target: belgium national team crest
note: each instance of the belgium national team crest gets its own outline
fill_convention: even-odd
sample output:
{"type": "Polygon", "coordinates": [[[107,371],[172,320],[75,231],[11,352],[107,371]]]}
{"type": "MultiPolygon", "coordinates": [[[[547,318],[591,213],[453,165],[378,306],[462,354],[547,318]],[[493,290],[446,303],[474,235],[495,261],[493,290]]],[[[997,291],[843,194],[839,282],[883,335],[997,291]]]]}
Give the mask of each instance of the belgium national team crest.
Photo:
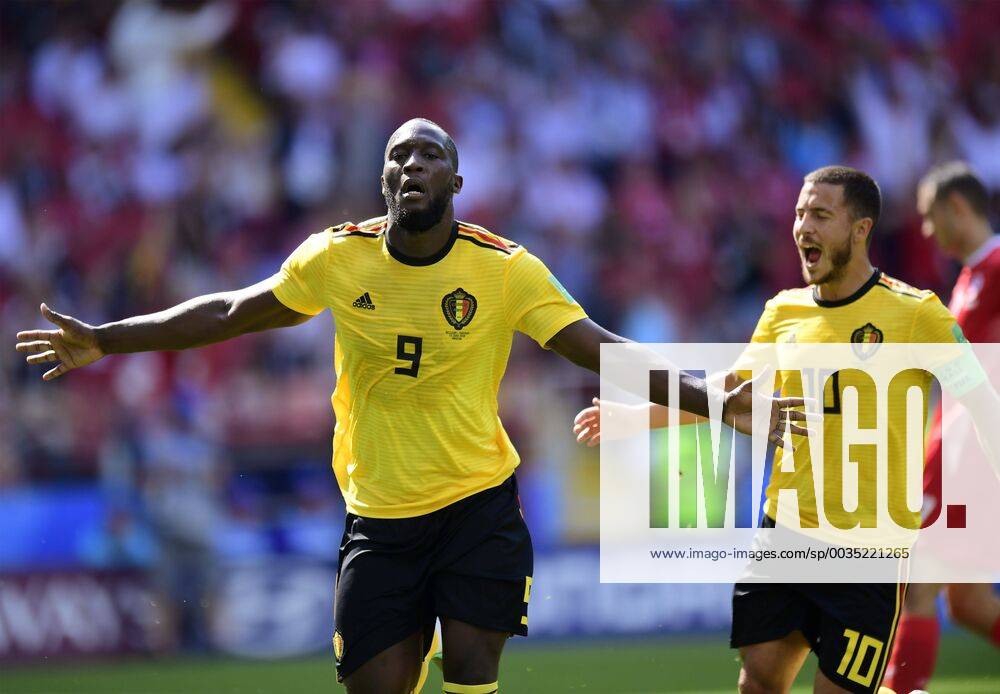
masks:
{"type": "Polygon", "coordinates": [[[878,349],[878,345],[884,342],[884,336],[881,330],[880,330],[871,323],[866,323],[865,325],[857,329],[853,332],[851,337],[852,349],[857,357],[861,359],[867,359],[874,355],[878,349]]]}
{"type": "Polygon", "coordinates": [[[444,296],[442,300],[441,306],[445,319],[455,330],[460,331],[470,323],[475,315],[477,307],[476,298],[459,287],[454,291],[444,296]]]}

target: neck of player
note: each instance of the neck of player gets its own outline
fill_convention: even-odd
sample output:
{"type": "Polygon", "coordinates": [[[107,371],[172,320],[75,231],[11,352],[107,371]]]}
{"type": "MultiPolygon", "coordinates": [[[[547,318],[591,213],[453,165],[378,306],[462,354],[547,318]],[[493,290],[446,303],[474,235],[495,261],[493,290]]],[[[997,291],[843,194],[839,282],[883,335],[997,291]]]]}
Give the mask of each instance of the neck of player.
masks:
{"type": "Polygon", "coordinates": [[[866,253],[855,253],[851,260],[844,268],[840,276],[817,285],[817,296],[824,301],[838,301],[850,297],[855,293],[867,282],[871,279],[874,269],[868,258],[866,253]]]}
{"type": "Polygon", "coordinates": [[[454,207],[450,203],[441,218],[434,226],[422,231],[414,231],[406,229],[399,224],[390,211],[387,233],[387,241],[393,249],[407,256],[414,258],[425,258],[435,255],[448,243],[454,223],[454,207]]]}
{"type": "Polygon", "coordinates": [[[956,256],[963,264],[967,264],[968,260],[972,256],[985,244],[993,237],[993,231],[988,221],[984,220],[973,225],[965,235],[959,237],[960,241],[960,246],[957,250],[956,256]]]}

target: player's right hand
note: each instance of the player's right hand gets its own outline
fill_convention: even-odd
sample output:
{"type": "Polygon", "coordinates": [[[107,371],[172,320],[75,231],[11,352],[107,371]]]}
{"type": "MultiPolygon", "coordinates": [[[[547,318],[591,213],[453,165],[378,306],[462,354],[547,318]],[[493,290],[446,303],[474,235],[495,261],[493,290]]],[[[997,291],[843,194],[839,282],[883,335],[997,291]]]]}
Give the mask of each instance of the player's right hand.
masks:
{"type": "Polygon", "coordinates": [[[96,361],[105,356],[98,343],[94,327],[69,316],[57,313],[43,303],[39,308],[44,317],[60,329],[54,330],[32,330],[18,332],[16,350],[30,354],[26,359],[28,364],[59,362],[56,366],[42,375],[46,381],[55,379],[71,370],[85,366],[96,361]]]}

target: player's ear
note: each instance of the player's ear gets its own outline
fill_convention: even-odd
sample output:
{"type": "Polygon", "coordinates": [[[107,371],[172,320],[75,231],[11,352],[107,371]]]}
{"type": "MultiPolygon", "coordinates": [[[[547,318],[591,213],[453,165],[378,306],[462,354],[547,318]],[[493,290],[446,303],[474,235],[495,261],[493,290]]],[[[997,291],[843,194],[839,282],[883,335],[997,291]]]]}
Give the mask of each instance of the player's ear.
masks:
{"type": "Polygon", "coordinates": [[[457,194],[461,191],[463,184],[463,179],[461,175],[455,174],[453,178],[453,194],[457,194]]]}
{"type": "Polygon", "coordinates": [[[867,242],[867,239],[871,233],[873,226],[873,220],[869,217],[865,217],[858,220],[854,223],[854,234],[863,242],[867,242]]]}
{"type": "Polygon", "coordinates": [[[959,217],[968,216],[971,212],[971,207],[965,197],[956,191],[952,191],[945,200],[947,206],[946,209],[952,214],[959,217]]]}

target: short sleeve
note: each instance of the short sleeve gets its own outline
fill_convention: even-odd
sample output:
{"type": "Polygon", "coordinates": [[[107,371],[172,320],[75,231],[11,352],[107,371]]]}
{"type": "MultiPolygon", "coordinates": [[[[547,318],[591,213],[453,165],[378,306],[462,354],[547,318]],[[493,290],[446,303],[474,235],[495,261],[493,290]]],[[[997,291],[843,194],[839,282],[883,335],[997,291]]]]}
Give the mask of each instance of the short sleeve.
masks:
{"type": "Polygon", "coordinates": [[[281,303],[302,314],[315,315],[327,308],[326,292],[330,247],[330,234],[328,230],[310,236],[300,244],[284,262],[279,271],[273,277],[272,291],[281,303]]]}
{"type": "Polygon", "coordinates": [[[928,343],[941,344],[939,348],[920,347],[918,362],[925,368],[933,369],[938,377],[942,387],[954,397],[960,398],[986,380],[987,376],[977,359],[955,318],[933,293],[923,298],[915,316],[910,342],[920,345],[928,343]]]}
{"type": "Polygon", "coordinates": [[[587,317],[586,313],[539,259],[522,249],[511,258],[505,279],[504,295],[506,321],[513,329],[526,334],[544,347],[562,329],[572,323],[587,317]]]}
{"type": "Polygon", "coordinates": [[[954,343],[967,342],[955,318],[941,302],[935,294],[929,293],[920,303],[915,316],[910,338],[910,343],[954,343]]]}

